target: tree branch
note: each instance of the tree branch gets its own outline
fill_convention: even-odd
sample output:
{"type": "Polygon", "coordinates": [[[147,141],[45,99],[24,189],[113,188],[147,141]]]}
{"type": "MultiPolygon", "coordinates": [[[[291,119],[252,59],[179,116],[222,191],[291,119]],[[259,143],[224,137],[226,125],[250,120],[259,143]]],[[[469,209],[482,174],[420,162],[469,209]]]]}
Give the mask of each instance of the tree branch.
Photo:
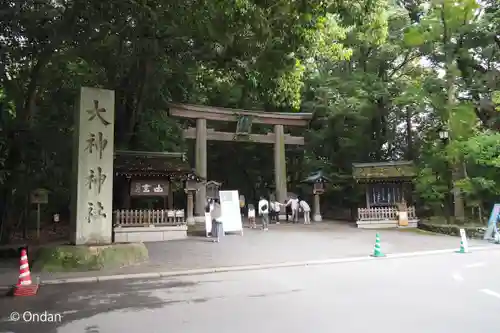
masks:
{"type": "Polygon", "coordinates": [[[494,38],[494,40],[497,46],[500,48],[500,37],[499,35],[495,35],[494,38]]]}
{"type": "Polygon", "coordinates": [[[391,72],[388,76],[388,78],[392,78],[396,73],[411,62],[415,60],[421,56],[419,54],[415,54],[412,56],[411,57],[412,53],[410,50],[405,56],[402,62],[397,66],[391,72]]]}
{"type": "MultiPolygon", "coordinates": [[[[448,35],[448,27],[445,15],[445,3],[443,0],[440,16],[442,22],[443,28],[443,39],[442,37],[443,46],[445,49],[448,45],[449,38],[448,35]]],[[[445,57],[446,55],[446,49],[445,51],[445,57]]]]}

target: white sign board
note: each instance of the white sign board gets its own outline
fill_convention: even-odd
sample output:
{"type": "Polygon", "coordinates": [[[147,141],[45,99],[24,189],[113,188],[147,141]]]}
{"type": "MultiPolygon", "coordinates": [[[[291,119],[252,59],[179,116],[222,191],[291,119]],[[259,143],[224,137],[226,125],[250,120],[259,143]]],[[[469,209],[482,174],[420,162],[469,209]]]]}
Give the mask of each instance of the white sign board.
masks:
{"type": "Polygon", "coordinates": [[[221,210],[221,220],[223,224],[223,228],[224,232],[239,232],[243,235],[243,228],[240,210],[239,194],[237,190],[235,191],[219,191],[221,210]]]}
{"type": "Polygon", "coordinates": [[[468,252],[468,244],[465,229],[460,229],[460,233],[461,239],[463,246],[465,252],[468,252]]]}

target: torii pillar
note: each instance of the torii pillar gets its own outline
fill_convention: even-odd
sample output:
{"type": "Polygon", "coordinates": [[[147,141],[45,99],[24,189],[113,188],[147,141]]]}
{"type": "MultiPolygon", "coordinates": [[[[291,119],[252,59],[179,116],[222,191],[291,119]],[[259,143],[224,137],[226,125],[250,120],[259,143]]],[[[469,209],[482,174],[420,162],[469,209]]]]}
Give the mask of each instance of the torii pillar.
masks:
{"type": "Polygon", "coordinates": [[[282,203],[286,200],[287,192],[287,178],[286,165],[285,146],[284,125],[278,124],[274,126],[274,133],[275,137],[274,146],[274,164],[275,170],[274,174],[276,190],[276,198],[278,202],[282,203]]]}
{"type": "MultiPolygon", "coordinates": [[[[207,180],[207,123],[206,119],[202,118],[198,118],[196,121],[196,132],[195,155],[195,168],[198,175],[203,178],[207,180]]],[[[196,193],[195,206],[195,222],[204,222],[206,199],[206,187],[201,185],[196,193]],[[201,216],[203,220],[200,219],[201,216]]]]}
{"type": "MultiPolygon", "coordinates": [[[[235,141],[261,143],[270,143],[274,145],[275,181],[276,187],[276,197],[279,202],[285,201],[287,193],[287,180],[285,150],[285,145],[304,145],[304,138],[290,135],[284,133],[284,126],[306,126],[312,118],[312,113],[275,113],[244,110],[181,104],[171,104],[169,112],[171,116],[190,119],[196,119],[196,128],[189,128],[183,131],[184,139],[195,139],[196,160],[195,165],[197,174],[206,179],[207,175],[207,140],[218,141],[235,141]],[[238,136],[234,133],[220,132],[207,128],[207,120],[214,121],[237,122],[242,117],[249,117],[252,123],[274,125],[274,133],[262,134],[253,134],[249,133],[243,136],[238,136]]],[[[197,222],[204,223],[206,196],[206,187],[201,187],[196,195],[195,218],[197,222]]]]}

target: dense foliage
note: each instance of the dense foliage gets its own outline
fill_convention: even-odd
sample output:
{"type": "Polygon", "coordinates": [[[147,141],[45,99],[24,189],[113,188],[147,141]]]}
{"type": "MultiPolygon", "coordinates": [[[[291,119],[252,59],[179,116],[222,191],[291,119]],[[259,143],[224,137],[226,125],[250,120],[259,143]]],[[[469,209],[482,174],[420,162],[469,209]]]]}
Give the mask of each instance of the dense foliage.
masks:
{"type": "MultiPolygon", "coordinates": [[[[293,112],[302,110],[316,113],[307,135],[308,143],[305,150],[287,151],[288,169],[292,190],[308,172],[322,167],[336,183],[327,196],[326,206],[355,205],[359,195],[349,177],[352,163],[412,158],[419,166],[415,189],[420,207],[439,214],[446,205],[451,182],[454,189],[454,216],[461,221],[469,211],[466,207],[488,207],[499,194],[500,119],[497,112],[500,101],[500,4],[495,0],[391,0],[341,0],[319,1],[280,0],[103,1],[91,0],[24,0],[1,2],[0,7],[0,99],[1,116],[0,155],[0,207],[3,235],[27,218],[29,205],[27,193],[33,188],[44,187],[51,190],[51,210],[67,206],[70,184],[73,108],[80,85],[102,87],[116,90],[116,145],[120,148],[160,151],[189,150],[192,144],[181,140],[180,131],[185,124],[166,115],[167,104],[172,101],[231,107],[293,112]],[[447,129],[450,134],[449,144],[444,147],[438,136],[438,129],[447,129]]],[[[272,181],[273,163],[271,148],[263,145],[211,143],[209,147],[209,177],[239,189],[251,197],[272,181]],[[236,157],[228,161],[228,153],[236,157]]],[[[215,124],[220,128],[233,129],[234,124],[215,124]]]]}

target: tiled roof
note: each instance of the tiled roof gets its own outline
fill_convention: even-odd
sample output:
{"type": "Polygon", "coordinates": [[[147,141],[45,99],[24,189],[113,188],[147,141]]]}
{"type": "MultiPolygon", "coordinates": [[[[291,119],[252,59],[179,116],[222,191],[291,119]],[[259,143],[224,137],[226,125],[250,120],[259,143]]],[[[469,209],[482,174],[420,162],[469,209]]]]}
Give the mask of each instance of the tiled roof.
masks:
{"type": "Polygon", "coordinates": [[[416,170],[414,165],[412,161],[394,161],[390,162],[364,163],[357,163],[353,164],[353,178],[360,180],[372,180],[377,179],[381,180],[386,179],[406,179],[411,178],[416,176],[416,170]]]}
{"type": "Polygon", "coordinates": [[[197,176],[194,170],[192,170],[186,158],[185,154],[181,153],[164,153],[156,152],[134,151],[116,151],[114,158],[114,170],[116,175],[136,176],[159,177],[167,177],[182,178],[192,175],[197,176]]]}

